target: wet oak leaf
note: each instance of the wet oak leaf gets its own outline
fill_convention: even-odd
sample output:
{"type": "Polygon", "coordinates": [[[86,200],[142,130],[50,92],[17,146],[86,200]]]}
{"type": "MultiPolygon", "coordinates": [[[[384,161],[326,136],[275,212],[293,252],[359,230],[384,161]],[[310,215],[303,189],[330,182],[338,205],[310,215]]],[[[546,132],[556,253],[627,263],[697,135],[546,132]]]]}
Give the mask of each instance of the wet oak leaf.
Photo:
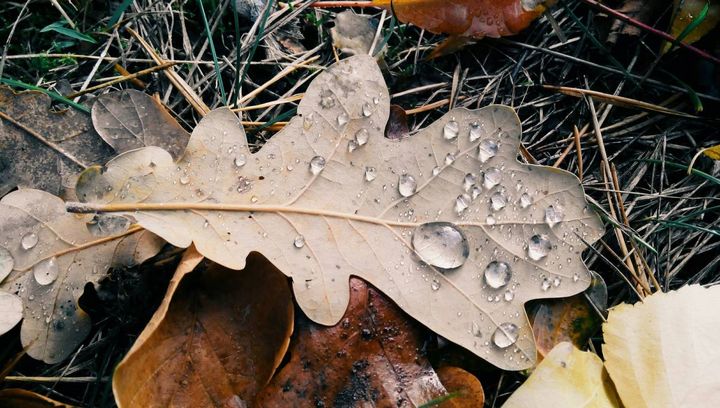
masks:
{"type": "Polygon", "coordinates": [[[103,94],[94,103],[91,111],[92,121],[95,129],[105,142],[111,146],[119,153],[146,146],[155,146],[163,148],[176,158],[182,155],[190,135],[180,125],[162,104],[157,96],[152,97],[142,92],[131,89],[103,94]]]}
{"type": "Polygon", "coordinates": [[[77,173],[90,165],[104,163],[114,155],[113,149],[102,140],[93,128],[89,115],[73,109],[68,109],[56,112],[51,110],[51,99],[43,93],[32,91],[16,93],[9,87],[0,86],[0,111],[3,115],[0,119],[0,197],[16,187],[36,188],[58,195],[62,194],[66,176],[77,173]],[[20,128],[19,124],[27,129],[20,128]]]}
{"type": "Polygon", "coordinates": [[[604,229],[597,215],[587,207],[580,181],[569,172],[517,162],[521,123],[512,108],[494,105],[477,110],[454,109],[413,137],[393,141],[382,137],[389,111],[389,95],[381,73],[372,57],[356,56],[333,65],[313,80],[298,108],[298,116],[253,155],[248,148],[246,137],[237,117],[227,109],[217,109],[205,117],[193,132],[184,156],[176,162],[163,149],[148,147],[120,155],[103,168],[90,168],[80,176],[76,193],[86,203],[67,203],[72,211],[99,211],[132,214],[139,224],[180,248],[194,244],[205,257],[233,269],[242,269],[250,251],[260,252],[292,279],[295,297],[303,311],[315,322],[332,326],[340,320],[348,304],[347,282],[351,275],[362,277],[391,298],[406,312],[436,332],[503,369],[520,370],[535,364],[535,344],[522,304],[536,298],[570,296],[587,288],[591,278],[580,256],[588,243],[597,240],[604,229]]]}
{"type": "Polygon", "coordinates": [[[135,265],[156,254],[164,242],[153,234],[136,227],[113,232],[118,235],[95,235],[96,224],[91,222],[90,217],[66,213],[64,202],[59,198],[41,190],[21,189],[9,193],[0,200],[0,265],[9,259],[12,264],[10,273],[0,284],[0,294],[3,300],[9,296],[22,300],[24,319],[20,330],[21,342],[30,356],[50,364],[62,361],[84,340],[91,328],[90,317],[77,305],[87,283],[95,284],[106,275],[109,268],[135,265]]]}
{"type": "Polygon", "coordinates": [[[299,316],[295,336],[289,351],[290,359],[273,378],[271,382],[260,394],[255,405],[263,407],[301,406],[348,407],[356,406],[405,407],[417,407],[448,394],[427,359],[420,351],[423,347],[423,336],[419,326],[405,315],[391,302],[360,279],[350,278],[350,305],[339,325],[326,327],[313,323],[303,316],[299,316]]]}
{"type": "Polygon", "coordinates": [[[257,393],[268,383],[287,350],[293,328],[294,307],[287,278],[256,252],[250,255],[245,270],[238,272],[213,264],[206,268],[203,264],[196,268],[202,257],[191,247],[178,268],[162,304],[131,350],[118,366],[113,376],[113,389],[118,406],[122,408],[182,406],[193,407],[251,407],[257,393]],[[195,269],[194,273],[185,275],[195,269]]]}

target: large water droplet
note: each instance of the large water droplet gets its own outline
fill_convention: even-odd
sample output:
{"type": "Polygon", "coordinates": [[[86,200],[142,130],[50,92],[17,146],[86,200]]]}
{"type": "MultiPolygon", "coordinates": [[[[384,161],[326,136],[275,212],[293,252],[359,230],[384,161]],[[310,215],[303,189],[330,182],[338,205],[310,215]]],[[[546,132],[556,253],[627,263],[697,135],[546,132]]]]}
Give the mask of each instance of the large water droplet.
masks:
{"type": "Polygon", "coordinates": [[[497,328],[492,337],[493,342],[497,347],[502,348],[506,348],[516,343],[518,339],[518,328],[514,323],[504,322],[497,328]]]}
{"type": "Polygon", "coordinates": [[[523,193],[520,197],[519,202],[520,207],[522,208],[526,208],[532,205],[533,201],[532,197],[527,193],[523,193]]]}
{"type": "Polygon", "coordinates": [[[477,122],[472,122],[470,126],[469,139],[471,143],[476,141],[477,140],[481,137],[481,129],[480,124],[476,121],[477,122]]]}
{"type": "Polygon", "coordinates": [[[563,220],[565,216],[564,209],[559,205],[551,205],[545,209],[545,220],[549,227],[551,228],[563,220]]]}
{"type": "Polygon", "coordinates": [[[498,151],[498,146],[497,142],[489,139],[485,139],[479,144],[478,151],[478,158],[483,164],[488,160],[496,155],[498,151]]]}
{"type": "Polygon", "coordinates": [[[293,243],[294,247],[299,249],[305,246],[305,239],[303,235],[298,235],[294,238],[293,243]]]}
{"type": "Polygon", "coordinates": [[[502,178],[502,174],[500,170],[494,167],[491,167],[484,172],[483,179],[483,184],[486,189],[490,189],[499,184],[502,178]]]}
{"type": "Polygon", "coordinates": [[[369,182],[374,180],[377,176],[377,169],[374,167],[369,166],[365,168],[365,175],[364,173],[365,180],[369,182]]]}
{"type": "Polygon", "coordinates": [[[32,232],[25,234],[21,239],[21,245],[23,249],[27,250],[31,249],[37,245],[39,238],[37,234],[33,232],[32,232]]]}
{"type": "Polygon", "coordinates": [[[354,140],[349,140],[348,143],[348,152],[351,153],[356,150],[359,146],[359,144],[354,140]]]}
{"type": "Polygon", "coordinates": [[[449,141],[453,140],[458,136],[459,132],[459,126],[458,122],[454,120],[451,120],[447,123],[446,123],[443,129],[443,136],[445,140],[449,140],[449,141]]]}
{"type": "Polygon", "coordinates": [[[14,259],[10,251],[3,247],[0,247],[0,283],[9,275],[12,270],[14,266],[14,259]]]}
{"type": "Polygon", "coordinates": [[[440,289],[441,285],[440,281],[436,279],[433,279],[431,283],[431,288],[433,291],[437,291],[440,289]]]}
{"type": "Polygon", "coordinates": [[[551,281],[546,277],[544,277],[542,281],[541,286],[542,291],[547,291],[551,286],[551,281]]]}
{"type": "Polygon", "coordinates": [[[36,264],[33,268],[33,273],[34,277],[38,284],[43,285],[48,285],[54,282],[57,278],[59,271],[56,258],[52,257],[36,264]]]}
{"type": "Polygon", "coordinates": [[[372,107],[369,103],[365,103],[362,107],[362,114],[364,117],[368,117],[371,116],[372,112],[372,107]]]}
{"type": "Polygon", "coordinates": [[[189,175],[184,173],[179,178],[179,180],[180,184],[185,185],[189,184],[190,180],[190,176],[189,175]]]}
{"type": "Polygon", "coordinates": [[[472,200],[474,200],[478,198],[481,195],[482,191],[480,187],[478,186],[473,186],[470,192],[470,193],[472,200]]]}
{"type": "Polygon", "coordinates": [[[462,194],[456,198],[455,205],[454,210],[455,208],[455,211],[458,215],[462,213],[465,209],[467,209],[471,201],[471,197],[470,196],[466,194],[462,194]]]}
{"type": "Polygon", "coordinates": [[[497,289],[502,287],[508,284],[512,276],[511,266],[508,263],[504,262],[493,261],[488,264],[484,273],[485,282],[492,288],[497,289]]]}
{"type": "Polygon", "coordinates": [[[346,125],[348,123],[349,119],[349,117],[347,113],[344,112],[339,115],[338,114],[337,120],[338,126],[342,127],[346,125]]]}
{"type": "Polygon", "coordinates": [[[539,260],[547,256],[551,248],[551,243],[547,235],[543,234],[536,234],[530,238],[528,245],[528,256],[533,260],[539,260]]]}
{"type": "Polygon", "coordinates": [[[360,128],[355,134],[355,139],[358,145],[361,146],[365,145],[368,141],[369,137],[369,133],[367,129],[365,128],[360,128]]]}
{"type": "Polygon", "coordinates": [[[469,248],[467,239],[464,234],[458,227],[453,224],[445,222],[433,222],[419,225],[412,234],[412,245],[414,250],[421,259],[428,264],[443,269],[452,269],[457,268],[463,265],[469,256],[469,248]]]}
{"type": "Polygon", "coordinates": [[[504,294],[504,300],[509,302],[513,300],[514,298],[514,292],[513,292],[510,290],[506,290],[504,294]]]}
{"type": "Polygon", "coordinates": [[[506,206],[507,202],[507,200],[503,193],[499,192],[495,192],[491,197],[490,199],[491,203],[491,207],[494,211],[498,211],[502,209],[506,206]]]}
{"type": "Polygon", "coordinates": [[[456,158],[454,154],[450,153],[448,153],[445,158],[444,163],[445,161],[445,165],[450,165],[454,162],[456,158]]]}
{"type": "Polygon", "coordinates": [[[433,168],[431,172],[433,176],[437,176],[440,173],[441,169],[441,168],[437,166],[433,168]]]}
{"type": "Polygon", "coordinates": [[[469,173],[467,174],[466,174],[463,180],[463,188],[466,192],[470,191],[472,187],[476,184],[477,180],[477,176],[475,174],[469,173]]]}
{"type": "Polygon", "coordinates": [[[241,167],[245,165],[247,161],[247,159],[245,155],[244,154],[240,154],[236,156],[234,160],[234,165],[237,167],[241,167]]]}
{"type": "Polygon", "coordinates": [[[314,175],[318,175],[324,168],[326,164],[326,161],[324,157],[320,156],[314,156],[310,161],[309,169],[312,174],[314,175]]]}
{"type": "Polygon", "coordinates": [[[404,174],[399,177],[398,186],[398,190],[401,196],[405,197],[409,197],[416,193],[417,187],[417,183],[414,177],[408,174],[404,174]]]}

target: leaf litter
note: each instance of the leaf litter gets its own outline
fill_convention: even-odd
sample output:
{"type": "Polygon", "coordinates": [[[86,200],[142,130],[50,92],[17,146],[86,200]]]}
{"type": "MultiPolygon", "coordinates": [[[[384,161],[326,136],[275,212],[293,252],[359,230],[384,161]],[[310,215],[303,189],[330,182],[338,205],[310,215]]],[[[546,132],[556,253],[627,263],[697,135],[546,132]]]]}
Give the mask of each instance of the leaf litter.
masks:
{"type": "Polygon", "coordinates": [[[121,154],[102,168],[93,166],[82,174],[77,185],[78,197],[86,203],[68,203],[72,211],[111,211],[133,216],[138,223],[174,245],[185,248],[193,242],[202,255],[231,269],[243,269],[247,253],[259,251],[293,280],[293,290],[300,307],[314,321],[331,326],[340,320],[348,304],[347,286],[350,275],[361,276],[399,304],[403,310],[439,334],[503,369],[518,370],[530,367],[535,363],[535,344],[522,304],[535,298],[568,296],[585,290],[591,279],[580,253],[604,231],[598,217],[588,208],[578,178],[564,171],[517,162],[520,123],[512,108],[495,105],[477,110],[454,109],[413,137],[394,141],[382,138],[389,111],[388,90],[373,58],[358,55],[335,64],[312,82],[290,124],[252,155],[237,117],[225,108],[209,113],[193,132],[184,155],[176,163],[166,151],[152,147],[121,154]]]}

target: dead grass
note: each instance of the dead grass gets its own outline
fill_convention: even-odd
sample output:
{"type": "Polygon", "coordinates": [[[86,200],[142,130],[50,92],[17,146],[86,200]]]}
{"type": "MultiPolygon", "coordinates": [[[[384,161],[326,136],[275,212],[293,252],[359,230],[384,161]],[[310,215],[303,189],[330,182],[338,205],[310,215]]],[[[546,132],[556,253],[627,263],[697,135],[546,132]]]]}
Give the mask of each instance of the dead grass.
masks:
{"type": "MultiPolygon", "coordinates": [[[[385,74],[394,102],[411,112],[411,131],[417,131],[443,114],[451,105],[472,108],[498,103],[514,106],[523,122],[526,159],[581,174],[588,195],[605,220],[607,235],[586,254],[586,263],[607,281],[610,303],[632,302],[657,290],[670,290],[690,283],[713,284],[720,280],[719,165],[706,158],[698,159],[690,176],[686,167],[699,148],[720,144],[718,129],[718,67],[682,50],[665,56],[655,65],[660,42],[655,36],[622,37],[614,47],[602,42],[611,22],[577,1],[566,1],[552,11],[567,41],[563,42],[545,17],[521,35],[508,39],[484,39],[454,55],[427,62],[424,57],[442,37],[391,21],[389,14],[366,8],[381,25],[375,42],[386,43],[385,74]],[[692,114],[695,96],[705,107],[700,119],[684,118],[642,109],[634,100],[692,114]],[[625,105],[595,96],[562,94],[539,85],[564,86],[630,98],[625,105]]],[[[92,34],[98,44],[77,41],[67,45],[69,38],[39,31],[48,24],[65,19],[57,8],[49,8],[46,2],[4,2],[0,7],[0,40],[8,39],[0,70],[1,76],[69,94],[118,78],[116,64],[132,74],[168,62],[166,69],[74,97],[76,101],[90,105],[93,97],[112,88],[137,87],[140,79],[149,93],[156,93],[189,130],[199,121],[204,109],[242,102],[243,120],[250,124],[250,140],[257,148],[294,113],[299,96],[312,78],[336,59],[328,32],[335,9],[310,9],[308,1],[280,9],[261,10],[257,21],[242,20],[236,25],[229,0],[203,0],[212,42],[208,39],[197,1],[134,0],[117,25],[107,28],[112,13],[106,5],[123,3],[74,0],[57,2],[79,31],[92,34]],[[303,35],[301,52],[284,49],[278,40],[294,34],[293,23],[303,35]]],[[[117,271],[98,294],[85,295],[88,309],[98,317],[93,334],[70,360],[52,367],[23,360],[12,370],[12,382],[81,406],[111,406],[113,402],[109,381],[114,365],[120,360],[162,296],[173,258],[161,255],[159,267],[144,267],[137,271],[117,271]]],[[[524,380],[521,374],[499,372],[477,361],[464,361],[482,380],[490,406],[497,406],[524,380]]],[[[1,339],[7,350],[19,350],[16,331],[1,339]]],[[[437,351],[436,360],[450,359],[463,353],[447,348],[437,351]]],[[[593,346],[600,351],[601,338],[595,338],[593,346]]],[[[713,46],[707,41],[696,44],[700,48],[713,46]]]]}

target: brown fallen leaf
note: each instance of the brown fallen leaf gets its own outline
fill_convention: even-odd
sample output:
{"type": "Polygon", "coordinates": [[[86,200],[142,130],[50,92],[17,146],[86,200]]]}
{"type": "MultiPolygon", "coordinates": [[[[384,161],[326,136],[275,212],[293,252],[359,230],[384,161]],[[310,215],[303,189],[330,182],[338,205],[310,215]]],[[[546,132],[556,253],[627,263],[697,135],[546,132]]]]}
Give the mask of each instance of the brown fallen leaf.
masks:
{"type": "Polygon", "coordinates": [[[209,259],[233,269],[243,269],[248,252],[260,252],[292,279],[295,297],[303,311],[316,322],[332,326],[341,319],[348,304],[348,277],[362,277],[396,301],[402,309],[432,330],[503,369],[518,370],[533,366],[537,354],[523,304],[531,299],[568,296],[585,290],[591,279],[581,255],[588,242],[594,242],[604,230],[598,216],[587,206],[579,179],[566,171],[517,162],[521,123],[513,109],[495,104],[478,110],[454,109],[412,137],[391,141],[382,135],[389,113],[389,93],[375,60],[360,54],[330,66],[313,80],[298,107],[298,115],[256,153],[251,153],[238,118],[228,108],[211,111],[196,128],[181,159],[176,161],[164,150],[152,146],[121,154],[102,168],[93,168],[81,174],[76,193],[85,203],[67,203],[72,212],[113,212],[134,217],[139,224],[181,248],[192,244],[209,259]]]}
{"type": "Polygon", "coordinates": [[[409,134],[408,120],[406,112],[402,107],[393,104],[390,107],[389,117],[385,129],[385,136],[389,139],[401,139],[408,136],[409,134]]]}
{"type": "MultiPolygon", "coordinates": [[[[665,10],[668,5],[667,0],[625,0],[622,5],[617,11],[625,15],[643,23],[648,24],[652,26],[655,19],[665,10]]],[[[635,25],[629,24],[619,19],[614,19],[608,37],[608,42],[612,43],[616,43],[618,38],[618,34],[634,36],[641,34],[641,29],[635,25]]]]}
{"type": "Polygon", "coordinates": [[[130,89],[122,91],[106,93],[97,98],[91,110],[92,121],[96,131],[103,139],[119,153],[146,146],[155,146],[163,148],[176,158],[182,154],[186,146],[190,135],[180,125],[162,104],[157,96],[152,97],[142,92],[130,89]]]}
{"type": "Polygon", "coordinates": [[[92,127],[89,115],[73,109],[56,112],[50,110],[51,99],[43,93],[32,91],[15,93],[10,87],[0,86],[0,197],[16,187],[37,188],[59,196],[68,185],[66,179],[91,165],[104,163],[114,155],[113,149],[102,140],[92,127]]]}
{"type": "Polygon", "coordinates": [[[68,404],[62,403],[28,390],[13,388],[8,388],[0,390],[0,406],[4,408],[72,408],[73,406],[68,404]]]}
{"type": "Polygon", "coordinates": [[[458,367],[447,366],[439,368],[436,372],[442,383],[451,397],[437,406],[442,408],[483,407],[485,398],[483,389],[481,383],[476,377],[464,370],[458,367]]]}
{"type": "MultiPolygon", "coordinates": [[[[264,407],[281,406],[317,406],[332,407],[371,406],[416,407],[448,394],[440,380],[422,353],[423,343],[421,329],[375,289],[358,278],[350,278],[350,304],[341,322],[334,327],[324,327],[311,322],[304,316],[298,316],[297,334],[289,350],[290,360],[276,375],[259,396],[256,405],[264,407]]],[[[477,384],[466,378],[455,387],[463,385],[477,393],[477,384]]]]}
{"type": "Polygon", "coordinates": [[[293,328],[293,304],[287,279],[265,259],[256,253],[250,255],[245,270],[238,272],[212,264],[206,268],[196,266],[203,258],[191,247],[178,268],[163,303],[124,359],[118,366],[113,377],[113,392],[120,408],[180,406],[195,407],[244,407],[251,403],[259,391],[267,384],[286,351],[293,328]],[[184,276],[195,267],[196,272],[184,276]]]}

